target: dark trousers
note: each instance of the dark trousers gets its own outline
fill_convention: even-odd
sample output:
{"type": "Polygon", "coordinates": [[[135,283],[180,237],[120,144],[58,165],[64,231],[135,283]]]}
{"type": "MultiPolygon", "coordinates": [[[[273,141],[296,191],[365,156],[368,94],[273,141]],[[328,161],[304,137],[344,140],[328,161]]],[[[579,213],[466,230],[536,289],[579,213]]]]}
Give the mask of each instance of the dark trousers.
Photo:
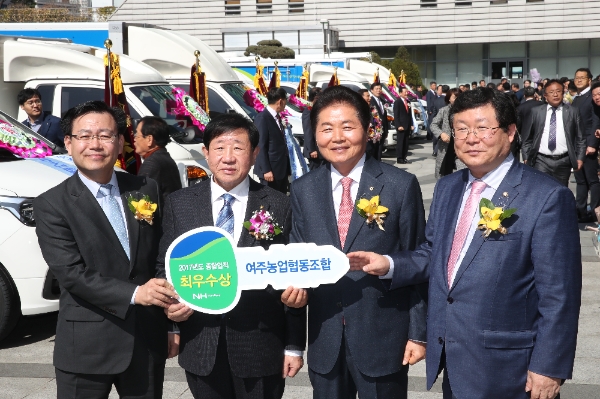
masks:
{"type": "Polygon", "coordinates": [[[390,375],[379,377],[370,377],[361,373],[355,364],[353,358],[346,341],[345,336],[343,336],[341,346],[336,363],[331,371],[326,374],[320,374],[315,372],[309,367],[309,375],[313,390],[313,399],[356,399],[357,392],[360,399],[407,399],[408,370],[408,366],[403,367],[399,372],[390,375]]]}
{"type": "Polygon", "coordinates": [[[596,207],[600,206],[600,182],[598,176],[598,165],[597,154],[595,153],[585,157],[582,169],[574,173],[577,184],[576,189],[577,210],[580,217],[587,215],[588,191],[590,194],[590,204],[593,214],[596,207]]]}
{"type": "Polygon", "coordinates": [[[141,341],[136,339],[131,362],[128,368],[121,374],[105,375],[73,373],[56,369],[57,399],[107,399],[114,383],[114,386],[121,399],[161,399],[163,390],[165,359],[156,359],[141,341]]]}
{"type": "Polygon", "coordinates": [[[538,153],[535,160],[534,168],[549,175],[553,177],[560,182],[563,186],[568,186],[572,166],[570,160],[569,156],[564,156],[563,158],[556,160],[538,153]]]}
{"type": "Polygon", "coordinates": [[[381,160],[381,146],[382,148],[381,142],[373,143],[372,141],[368,141],[367,144],[366,153],[368,154],[377,160],[381,160]]]}
{"type": "Polygon", "coordinates": [[[260,178],[260,183],[264,185],[268,186],[284,194],[288,194],[289,183],[289,179],[287,175],[284,179],[277,180],[271,181],[273,182],[268,182],[262,178],[260,178]]]}
{"type": "Polygon", "coordinates": [[[252,378],[241,378],[233,375],[230,367],[227,348],[225,329],[222,327],[220,332],[215,363],[212,372],[207,376],[200,376],[186,371],[186,377],[191,393],[195,399],[280,399],[283,395],[285,384],[285,380],[280,373],[272,376],[252,378]]]}
{"type": "Polygon", "coordinates": [[[408,141],[410,132],[406,130],[404,131],[397,131],[396,155],[398,161],[402,160],[407,158],[408,150],[408,141]]]}

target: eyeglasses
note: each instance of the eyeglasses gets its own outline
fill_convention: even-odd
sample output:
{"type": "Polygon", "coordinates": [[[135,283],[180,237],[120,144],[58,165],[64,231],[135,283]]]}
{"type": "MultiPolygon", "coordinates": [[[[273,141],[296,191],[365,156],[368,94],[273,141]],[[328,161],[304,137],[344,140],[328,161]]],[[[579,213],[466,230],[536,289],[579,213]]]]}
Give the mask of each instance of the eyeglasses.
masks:
{"type": "Polygon", "coordinates": [[[552,91],[546,91],[546,94],[553,95],[561,95],[563,94],[563,90],[554,90],[552,91]]]}
{"type": "Polygon", "coordinates": [[[479,127],[471,130],[467,128],[460,128],[452,130],[452,136],[457,140],[466,140],[471,132],[472,133],[481,140],[485,140],[489,138],[495,134],[495,132],[501,127],[493,127],[495,128],[487,127],[479,127]]]}
{"type": "Polygon", "coordinates": [[[115,141],[116,135],[111,135],[105,134],[95,135],[83,134],[81,135],[71,135],[72,138],[74,138],[79,141],[85,143],[91,142],[94,138],[97,138],[100,142],[105,143],[111,143],[115,141]]]}

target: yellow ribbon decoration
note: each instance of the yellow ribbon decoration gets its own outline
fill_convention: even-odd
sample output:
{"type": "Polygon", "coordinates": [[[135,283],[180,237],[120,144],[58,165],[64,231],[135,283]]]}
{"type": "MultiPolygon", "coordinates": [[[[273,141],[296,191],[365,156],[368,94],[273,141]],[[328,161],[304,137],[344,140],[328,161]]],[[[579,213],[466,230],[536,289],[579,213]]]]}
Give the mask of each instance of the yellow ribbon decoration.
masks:
{"type": "MultiPolygon", "coordinates": [[[[110,52],[110,78],[112,82],[112,87],[114,94],[118,96],[124,92],[120,72],[119,58],[117,54],[110,52]]],[[[109,61],[108,54],[104,54],[104,65],[109,67],[109,61]]]]}

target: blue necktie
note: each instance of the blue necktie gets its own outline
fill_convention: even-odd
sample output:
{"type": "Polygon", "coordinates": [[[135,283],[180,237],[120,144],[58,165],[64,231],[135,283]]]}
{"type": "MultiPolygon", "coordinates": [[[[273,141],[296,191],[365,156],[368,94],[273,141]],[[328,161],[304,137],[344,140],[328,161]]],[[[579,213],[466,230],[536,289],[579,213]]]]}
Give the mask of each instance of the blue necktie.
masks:
{"type": "Polygon", "coordinates": [[[556,115],[557,108],[556,107],[552,107],[552,114],[550,120],[549,136],[548,143],[548,149],[553,152],[556,148],[556,134],[557,130],[556,115]]]}
{"type": "Polygon", "coordinates": [[[216,223],[216,227],[222,228],[226,231],[233,237],[234,229],[234,214],[231,205],[235,199],[232,195],[226,193],[221,196],[224,200],[224,204],[219,212],[218,217],[216,223]]]}
{"type": "Polygon", "coordinates": [[[109,184],[102,184],[98,192],[100,198],[106,197],[106,205],[103,209],[121,244],[128,258],[130,258],[130,253],[129,242],[122,213],[118,203],[115,197],[110,195],[113,185],[109,184]]]}

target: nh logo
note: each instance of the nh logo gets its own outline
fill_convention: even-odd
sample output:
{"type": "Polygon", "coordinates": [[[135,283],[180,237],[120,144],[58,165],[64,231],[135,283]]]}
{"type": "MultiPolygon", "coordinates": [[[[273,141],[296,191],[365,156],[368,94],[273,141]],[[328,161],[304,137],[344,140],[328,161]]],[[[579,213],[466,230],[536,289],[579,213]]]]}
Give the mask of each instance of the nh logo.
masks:
{"type": "Polygon", "coordinates": [[[193,299],[207,299],[208,297],[208,295],[206,294],[193,294],[193,299]]]}

